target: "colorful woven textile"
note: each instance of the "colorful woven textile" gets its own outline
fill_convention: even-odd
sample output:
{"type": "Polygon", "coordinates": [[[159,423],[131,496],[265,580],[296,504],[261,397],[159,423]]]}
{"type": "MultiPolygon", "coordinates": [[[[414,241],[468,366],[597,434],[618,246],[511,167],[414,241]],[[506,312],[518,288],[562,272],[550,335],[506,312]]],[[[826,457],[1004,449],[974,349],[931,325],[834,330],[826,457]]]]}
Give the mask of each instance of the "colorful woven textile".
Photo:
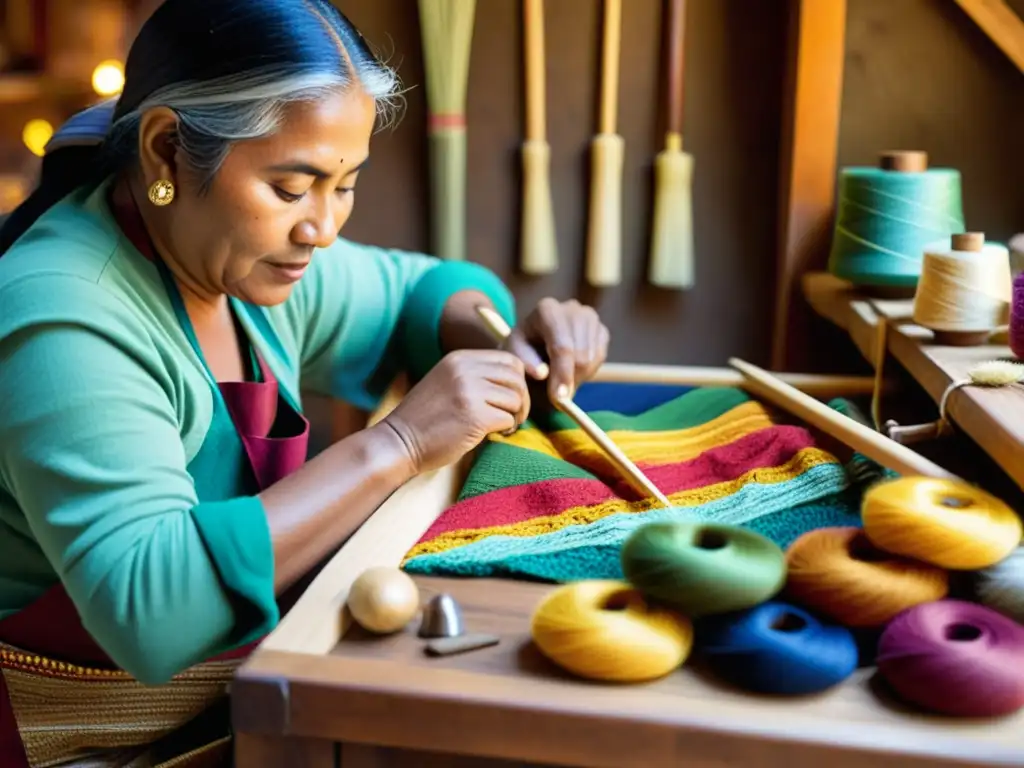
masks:
{"type": "MultiPolygon", "coordinates": [[[[835,456],[818,447],[807,428],[787,422],[738,388],[699,388],[632,416],[602,410],[589,414],[673,502],[673,508],[660,508],[654,499],[641,499],[623,482],[605,456],[567,416],[556,412],[527,423],[512,437],[492,436],[480,451],[456,503],[444,512],[407,555],[403,565],[409,573],[479,577],[496,576],[561,582],[586,578],[622,578],[618,552],[625,538],[641,524],[669,520],[706,520],[740,525],[762,533],[783,547],[807,530],[832,525],[859,525],[859,502],[863,483],[876,475],[873,463],[844,467],[835,456]]],[[[844,400],[830,405],[849,413],[844,400]]]]}

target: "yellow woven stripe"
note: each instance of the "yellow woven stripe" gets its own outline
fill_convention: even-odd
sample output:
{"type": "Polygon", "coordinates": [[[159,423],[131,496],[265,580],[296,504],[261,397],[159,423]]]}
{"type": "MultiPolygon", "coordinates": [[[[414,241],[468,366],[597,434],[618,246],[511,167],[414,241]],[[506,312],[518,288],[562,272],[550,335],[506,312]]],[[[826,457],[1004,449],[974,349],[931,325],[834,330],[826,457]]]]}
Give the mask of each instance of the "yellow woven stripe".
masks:
{"type": "MultiPolygon", "coordinates": [[[[753,402],[747,402],[706,423],[685,429],[662,431],[609,430],[608,435],[632,461],[652,465],[688,461],[713,448],[731,443],[747,435],[774,425],[763,405],[753,402]]],[[[593,471],[610,466],[604,454],[581,429],[569,429],[545,433],[533,427],[518,430],[511,436],[491,435],[491,440],[543,453],[593,471]]]]}
{"type": "MultiPolygon", "coordinates": [[[[615,498],[596,505],[573,507],[555,515],[541,516],[509,525],[447,531],[432,539],[418,544],[408,552],[403,561],[422,555],[447,551],[494,535],[525,537],[537,536],[553,532],[568,526],[588,524],[612,514],[645,512],[657,503],[653,498],[631,501],[615,498]]],[[[680,507],[702,505],[733,494],[749,483],[772,484],[790,481],[814,466],[838,462],[833,455],[818,448],[810,447],[798,451],[783,465],[752,469],[738,478],[711,485],[684,490],[667,496],[673,505],[680,507]]]]}

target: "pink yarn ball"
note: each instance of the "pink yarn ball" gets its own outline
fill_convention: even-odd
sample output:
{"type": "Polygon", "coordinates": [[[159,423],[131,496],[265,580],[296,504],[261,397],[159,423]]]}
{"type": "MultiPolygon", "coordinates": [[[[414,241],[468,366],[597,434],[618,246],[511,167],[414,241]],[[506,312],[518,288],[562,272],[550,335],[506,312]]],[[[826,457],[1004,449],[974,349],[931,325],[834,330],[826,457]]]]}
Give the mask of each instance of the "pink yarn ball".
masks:
{"type": "Polygon", "coordinates": [[[878,670],[894,690],[906,700],[933,712],[962,717],[990,717],[1012,713],[1024,707],[1024,626],[984,606],[951,599],[917,605],[897,615],[885,629],[879,641],[877,659],[878,670]]]}
{"type": "Polygon", "coordinates": [[[1009,344],[1015,356],[1024,359],[1024,271],[1015,278],[1013,285],[1013,293],[1009,331],[1009,344]]]}

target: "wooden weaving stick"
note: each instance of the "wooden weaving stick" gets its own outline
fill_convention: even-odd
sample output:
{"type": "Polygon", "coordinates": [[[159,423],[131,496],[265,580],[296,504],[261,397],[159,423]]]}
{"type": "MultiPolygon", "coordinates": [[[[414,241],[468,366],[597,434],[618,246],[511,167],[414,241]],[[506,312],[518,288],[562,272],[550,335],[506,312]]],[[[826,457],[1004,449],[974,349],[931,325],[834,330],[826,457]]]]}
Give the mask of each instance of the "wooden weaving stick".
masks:
{"type": "Polygon", "coordinates": [[[741,372],[748,380],[746,387],[759,396],[796,416],[885,467],[903,475],[920,475],[948,479],[959,479],[955,475],[917,453],[787,384],[763,369],[740,359],[730,357],[729,364],[741,372]]]}
{"type": "MultiPolygon", "coordinates": [[[[615,467],[638,493],[652,496],[668,508],[673,504],[642,471],[630,460],[606,433],[569,397],[556,397],[551,400],[557,408],[571,418],[608,456],[615,467]]],[[[486,306],[478,306],[476,310],[489,330],[499,342],[504,343],[511,333],[511,329],[498,313],[486,306]]]]}

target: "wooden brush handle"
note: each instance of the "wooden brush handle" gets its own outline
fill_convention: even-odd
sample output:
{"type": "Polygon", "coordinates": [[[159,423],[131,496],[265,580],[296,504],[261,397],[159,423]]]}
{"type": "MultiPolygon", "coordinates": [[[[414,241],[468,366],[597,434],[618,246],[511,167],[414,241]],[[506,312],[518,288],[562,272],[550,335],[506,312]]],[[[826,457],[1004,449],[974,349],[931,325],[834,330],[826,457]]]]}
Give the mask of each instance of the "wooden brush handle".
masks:
{"type": "Polygon", "coordinates": [[[893,441],[870,428],[838,412],[810,396],[803,393],[764,370],[745,361],[730,357],[729,364],[744,374],[747,380],[746,387],[755,394],[771,402],[882,465],[902,475],[919,475],[949,479],[958,479],[953,474],[910,449],[893,441]]]}
{"type": "Polygon", "coordinates": [[[667,0],[668,4],[667,24],[668,28],[667,133],[682,136],[684,117],[685,51],[685,19],[686,7],[685,0],[667,0]]]}
{"type": "Polygon", "coordinates": [[[616,130],[621,34],[621,0],[604,0],[604,11],[602,49],[599,134],[614,134],[616,130]]]}
{"type": "Polygon", "coordinates": [[[543,0],[523,0],[523,13],[525,48],[524,52],[526,81],[526,140],[532,142],[544,142],[546,137],[546,111],[544,17],[543,0]]]}

